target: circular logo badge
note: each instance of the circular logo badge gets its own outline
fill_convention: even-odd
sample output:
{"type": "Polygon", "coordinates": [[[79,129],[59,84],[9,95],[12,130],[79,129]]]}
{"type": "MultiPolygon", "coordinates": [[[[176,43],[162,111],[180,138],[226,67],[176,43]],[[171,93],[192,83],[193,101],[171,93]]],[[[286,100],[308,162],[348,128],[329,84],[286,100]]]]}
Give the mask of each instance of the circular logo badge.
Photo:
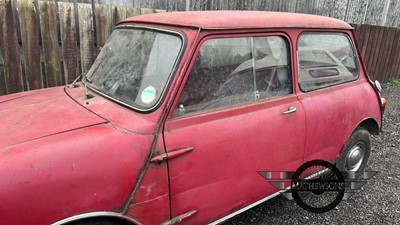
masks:
{"type": "Polygon", "coordinates": [[[335,165],[323,160],[314,160],[305,163],[297,169],[292,178],[291,185],[291,189],[292,195],[297,204],[304,209],[310,212],[317,213],[323,213],[334,209],[340,202],[343,198],[345,193],[345,183],[343,175],[335,165]]]}
{"type": "Polygon", "coordinates": [[[152,86],[147,86],[142,92],[141,97],[141,101],[146,104],[149,104],[153,102],[156,98],[157,94],[157,90],[152,86]]]}

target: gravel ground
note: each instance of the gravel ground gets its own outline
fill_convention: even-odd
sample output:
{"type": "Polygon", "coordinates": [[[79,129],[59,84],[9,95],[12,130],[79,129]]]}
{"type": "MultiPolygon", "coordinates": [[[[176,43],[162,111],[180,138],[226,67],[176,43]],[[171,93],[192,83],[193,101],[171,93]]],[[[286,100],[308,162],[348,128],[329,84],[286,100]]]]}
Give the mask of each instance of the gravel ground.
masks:
{"type": "Polygon", "coordinates": [[[229,220],[225,224],[237,225],[244,224],[400,224],[400,181],[400,90],[400,85],[383,84],[383,88],[382,95],[389,101],[384,115],[383,126],[383,132],[378,136],[372,136],[372,150],[367,170],[377,171],[379,172],[349,199],[340,203],[334,210],[321,214],[315,214],[308,212],[297,206],[295,202],[288,200],[281,195],[253,208],[229,220]]]}

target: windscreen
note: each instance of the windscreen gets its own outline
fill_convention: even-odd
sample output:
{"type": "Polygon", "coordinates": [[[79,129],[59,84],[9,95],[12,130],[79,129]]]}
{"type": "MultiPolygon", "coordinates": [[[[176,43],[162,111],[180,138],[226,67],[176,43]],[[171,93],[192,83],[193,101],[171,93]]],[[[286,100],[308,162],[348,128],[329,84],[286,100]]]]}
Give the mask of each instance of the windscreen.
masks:
{"type": "Polygon", "coordinates": [[[176,63],[182,47],[182,38],[176,35],[153,30],[134,28],[121,28],[113,31],[110,37],[93,64],[87,74],[89,86],[112,98],[141,110],[148,110],[152,108],[156,105],[164,91],[176,63]]]}

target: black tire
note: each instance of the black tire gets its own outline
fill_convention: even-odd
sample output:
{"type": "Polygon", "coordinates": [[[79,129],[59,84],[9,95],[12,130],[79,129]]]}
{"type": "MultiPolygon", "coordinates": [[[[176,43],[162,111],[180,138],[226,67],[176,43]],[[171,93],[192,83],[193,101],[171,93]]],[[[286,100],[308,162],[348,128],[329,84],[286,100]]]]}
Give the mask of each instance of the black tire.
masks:
{"type": "Polygon", "coordinates": [[[130,225],[130,223],[123,221],[119,219],[107,218],[91,218],[89,219],[85,219],[69,223],[66,225],[130,225]]]}
{"type": "Polygon", "coordinates": [[[360,175],[364,169],[368,161],[371,151],[371,145],[370,134],[367,129],[361,127],[357,127],[353,133],[351,134],[337,160],[336,161],[336,167],[341,171],[351,171],[355,172],[356,176],[360,175]],[[357,155],[357,151],[363,151],[362,161],[357,163],[352,169],[352,165],[355,163],[351,163],[358,160],[352,160],[349,158],[355,159],[358,157],[349,157],[349,155],[357,155]],[[357,148],[363,149],[359,150],[357,148]]]}

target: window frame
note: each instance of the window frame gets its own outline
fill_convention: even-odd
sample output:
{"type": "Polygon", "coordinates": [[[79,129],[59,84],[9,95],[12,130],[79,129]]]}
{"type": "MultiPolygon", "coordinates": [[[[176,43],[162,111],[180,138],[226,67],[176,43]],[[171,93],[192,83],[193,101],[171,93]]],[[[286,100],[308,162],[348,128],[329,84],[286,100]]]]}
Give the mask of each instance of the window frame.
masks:
{"type": "Polygon", "coordinates": [[[357,52],[357,47],[356,49],[355,44],[351,38],[348,33],[341,31],[303,31],[297,36],[296,45],[296,53],[295,51],[296,59],[296,69],[297,81],[297,85],[299,89],[302,93],[307,93],[315,91],[333,87],[344,84],[357,81],[360,77],[361,69],[362,71],[362,66],[360,66],[359,59],[357,52]],[[299,42],[300,38],[304,35],[311,35],[309,34],[322,35],[333,35],[344,36],[349,41],[351,49],[352,49],[354,58],[355,64],[357,68],[357,75],[354,79],[338,83],[333,83],[327,86],[322,86],[324,87],[317,88],[310,90],[303,90],[300,84],[299,71],[300,67],[298,54],[299,46],[299,42]]]}
{"type": "Polygon", "coordinates": [[[253,31],[243,30],[235,31],[237,30],[222,30],[218,32],[211,30],[207,31],[203,31],[204,33],[199,35],[198,39],[188,60],[186,68],[182,79],[179,84],[178,91],[174,97],[174,101],[168,115],[168,120],[177,120],[210,115],[217,114],[228,111],[235,111],[247,108],[251,109],[251,108],[284,98],[296,95],[294,67],[293,66],[295,50],[291,35],[285,30],[283,29],[278,31],[274,30],[274,31],[257,30],[253,31]],[[178,106],[179,100],[196,60],[201,48],[206,41],[214,39],[236,38],[263,37],[272,37],[280,37],[285,41],[287,48],[287,56],[288,70],[290,78],[289,79],[291,83],[291,91],[290,93],[272,98],[266,98],[244,103],[208,110],[195,112],[185,115],[173,117],[173,113],[178,106]]]}

